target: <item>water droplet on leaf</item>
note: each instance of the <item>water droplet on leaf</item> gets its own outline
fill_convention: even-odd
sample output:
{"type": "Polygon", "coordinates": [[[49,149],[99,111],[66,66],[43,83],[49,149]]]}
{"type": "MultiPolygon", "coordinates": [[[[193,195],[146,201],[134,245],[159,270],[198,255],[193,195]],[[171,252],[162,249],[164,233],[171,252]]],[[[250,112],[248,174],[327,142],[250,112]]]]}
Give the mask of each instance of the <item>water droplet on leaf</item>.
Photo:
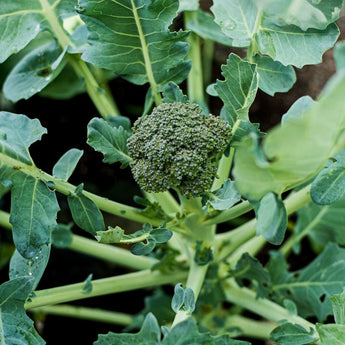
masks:
{"type": "Polygon", "coordinates": [[[221,27],[225,30],[229,30],[230,31],[234,30],[236,28],[236,24],[233,20],[229,19],[222,21],[219,23],[221,27]]]}

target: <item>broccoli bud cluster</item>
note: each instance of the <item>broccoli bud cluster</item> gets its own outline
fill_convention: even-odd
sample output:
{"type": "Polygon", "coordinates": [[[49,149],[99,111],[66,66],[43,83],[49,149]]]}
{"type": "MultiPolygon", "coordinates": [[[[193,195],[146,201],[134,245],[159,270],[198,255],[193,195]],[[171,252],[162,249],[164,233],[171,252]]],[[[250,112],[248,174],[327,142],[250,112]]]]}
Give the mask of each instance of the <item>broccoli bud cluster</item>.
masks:
{"type": "Polygon", "coordinates": [[[134,178],[142,189],[148,192],[162,192],[174,188],[179,189],[182,194],[189,198],[199,196],[211,186],[217,170],[217,163],[216,156],[224,151],[228,145],[231,134],[231,128],[227,122],[213,115],[204,115],[200,107],[194,104],[175,102],[177,103],[164,103],[155,108],[151,114],[140,118],[134,123],[133,133],[127,141],[128,151],[133,160],[130,165],[134,178]]]}

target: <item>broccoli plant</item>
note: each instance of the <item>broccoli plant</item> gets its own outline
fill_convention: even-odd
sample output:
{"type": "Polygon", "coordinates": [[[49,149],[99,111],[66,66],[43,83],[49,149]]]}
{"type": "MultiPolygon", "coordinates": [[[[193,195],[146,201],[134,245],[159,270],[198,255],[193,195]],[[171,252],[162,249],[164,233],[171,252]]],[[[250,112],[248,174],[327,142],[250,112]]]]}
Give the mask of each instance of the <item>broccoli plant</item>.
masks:
{"type": "MultiPolygon", "coordinates": [[[[0,285],[0,345],[57,343],[156,345],[191,344],[233,345],[266,344],[268,340],[280,345],[343,344],[345,337],[345,238],[344,234],[345,184],[345,44],[338,41],[340,31],[337,24],[344,0],[213,0],[212,5],[203,0],[2,0],[0,6],[0,224],[0,264],[2,281],[0,285]],[[259,93],[274,97],[290,90],[297,80],[296,71],[306,65],[320,64],[324,53],[332,48],[334,53],[336,71],[318,97],[302,96],[280,115],[281,121],[266,132],[261,128],[271,108],[260,109],[259,123],[253,122],[251,108],[259,93]],[[44,127],[29,107],[31,96],[49,116],[57,99],[66,107],[60,122],[72,117],[79,123],[73,137],[84,150],[71,147],[54,161],[51,173],[42,168],[46,153],[37,153],[42,135],[55,133],[53,126],[44,127]],[[65,274],[63,283],[55,283],[50,279],[61,275],[53,270],[62,260],[56,253],[67,256],[62,272],[87,272],[84,279],[65,274]],[[89,101],[84,111],[91,120],[84,127],[70,105],[76,98],[89,101]],[[59,324],[53,316],[73,318],[74,338],[51,325],[59,324]],[[96,182],[84,172],[96,164],[96,182]],[[85,340],[81,338],[90,326],[97,330],[85,340]],[[125,182],[121,190],[116,189],[120,172],[125,182]],[[219,50],[226,51],[226,58],[219,63],[219,50]],[[77,330],[76,318],[83,320],[82,331],[77,330]],[[125,102],[121,100],[127,89],[131,90],[125,102]],[[97,163],[86,158],[97,153],[97,163]],[[103,267],[94,273],[96,263],[103,267]],[[81,264],[76,253],[83,253],[81,264]]],[[[59,132],[57,145],[62,145],[69,135],[65,125],[63,134],[59,132]]]]}

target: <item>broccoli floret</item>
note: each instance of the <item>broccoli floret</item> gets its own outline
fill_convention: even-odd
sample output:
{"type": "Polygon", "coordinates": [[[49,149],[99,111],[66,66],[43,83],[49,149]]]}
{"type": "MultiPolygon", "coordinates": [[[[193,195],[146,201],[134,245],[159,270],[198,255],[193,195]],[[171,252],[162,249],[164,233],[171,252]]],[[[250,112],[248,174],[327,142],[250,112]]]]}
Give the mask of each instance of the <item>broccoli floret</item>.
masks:
{"type": "Polygon", "coordinates": [[[175,102],[177,103],[164,103],[153,109],[152,114],[141,117],[134,123],[133,132],[127,142],[129,153],[133,160],[130,164],[134,178],[142,189],[148,192],[162,192],[176,187],[187,198],[200,196],[205,191],[210,189],[217,170],[217,155],[223,152],[228,145],[231,134],[231,128],[227,122],[213,115],[204,115],[199,105],[175,102]]]}

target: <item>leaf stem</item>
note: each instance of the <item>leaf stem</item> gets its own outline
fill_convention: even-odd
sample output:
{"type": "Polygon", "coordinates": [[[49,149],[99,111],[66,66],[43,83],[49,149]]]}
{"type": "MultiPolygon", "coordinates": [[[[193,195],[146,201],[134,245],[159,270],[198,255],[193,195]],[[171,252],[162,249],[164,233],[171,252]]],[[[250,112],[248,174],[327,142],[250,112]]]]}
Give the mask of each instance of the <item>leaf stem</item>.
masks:
{"type": "MultiPolygon", "coordinates": [[[[149,223],[153,225],[160,225],[163,223],[163,219],[154,218],[144,215],[140,209],[116,202],[108,199],[86,191],[81,192],[91,200],[102,210],[109,213],[123,218],[128,219],[142,223],[149,223]]],[[[57,191],[65,195],[69,195],[75,191],[76,187],[68,182],[57,178],[42,171],[35,166],[26,164],[2,153],[0,153],[0,161],[9,166],[44,182],[52,184],[57,191]]]]}
{"type": "Polygon", "coordinates": [[[46,306],[34,308],[30,310],[31,313],[38,314],[45,314],[76,318],[81,319],[85,319],[98,322],[107,323],[125,326],[129,326],[133,321],[133,317],[128,314],[101,309],[84,307],[72,305],[57,305],[53,306],[46,306]]]}
{"type": "Polygon", "coordinates": [[[181,271],[169,272],[167,275],[156,271],[146,270],[137,272],[124,274],[108,278],[99,279],[91,281],[92,287],[92,291],[86,294],[83,290],[85,282],[77,283],[64,286],[35,291],[35,296],[31,298],[31,300],[25,303],[25,308],[30,309],[42,306],[56,304],[88,298],[104,295],[128,291],[167,284],[176,283],[184,280],[187,276],[187,272],[181,271]]]}
{"type": "Polygon", "coordinates": [[[162,99],[157,87],[151,64],[151,61],[147,43],[145,37],[136,6],[133,0],[131,0],[131,4],[135,21],[137,27],[142,48],[142,52],[145,64],[147,75],[156,106],[157,106],[162,103],[162,99]]]}
{"type": "MultiPolygon", "coordinates": [[[[187,89],[188,87],[188,97],[191,102],[199,104],[203,108],[207,107],[206,106],[204,94],[204,88],[203,73],[201,53],[200,40],[199,36],[192,32],[191,31],[189,38],[189,42],[190,46],[189,51],[189,57],[192,62],[192,66],[188,78],[187,89]]],[[[185,26],[188,27],[188,21],[193,20],[196,15],[196,11],[185,11],[184,14],[185,26]]]]}
{"type": "MultiPolygon", "coordinates": [[[[110,101],[107,95],[99,85],[86,63],[82,61],[79,55],[75,55],[69,54],[68,57],[70,63],[78,77],[82,78],[84,81],[86,90],[97,109],[102,117],[106,118],[110,115],[115,116],[120,114],[113,100],[110,101]]],[[[65,31],[54,11],[54,4],[52,5],[46,0],[39,0],[42,8],[42,11],[48,22],[58,42],[62,49],[66,49],[69,47],[74,47],[74,45],[65,31]]]]}
{"type": "Polygon", "coordinates": [[[289,322],[299,324],[307,330],[311,328],[316,331],[315,325],[299,316],[289,313],[286,309],[275,303],[267,299],[263,298],[257,298],[255,293],[247,288],[243,287],[239,288],[234,282],[233,279],[228,279],[227,284],[228,285],[224,290],[225,296],[227,301],[233,303],[246,309],[271,321],[279,323],[282,320],[288,320],[289,322]]]}

